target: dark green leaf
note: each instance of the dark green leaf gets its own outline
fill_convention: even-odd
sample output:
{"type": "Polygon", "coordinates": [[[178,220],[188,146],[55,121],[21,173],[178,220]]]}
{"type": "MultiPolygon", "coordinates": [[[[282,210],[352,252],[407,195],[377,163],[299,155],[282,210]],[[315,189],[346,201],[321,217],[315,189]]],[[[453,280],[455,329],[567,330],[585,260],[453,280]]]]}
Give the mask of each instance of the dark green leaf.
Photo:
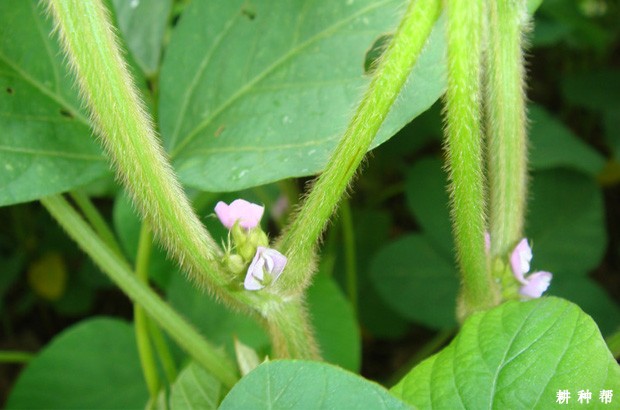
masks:
{"type": "Polygon", "coordinates": [[[51,24],[44,16],[43,6],[36,0],[0,2],[0,111],[2,118],[0,127],[0,206],[33,200],[48,195],[68,190],[91,181],[105,174],[108,168],[100,148],[92,136],[88,120],[79,108],[75,89],[62,61],[63,57],[55,40],[50,38],[51,24]]]}
{"type": "MultiPolygon", "coordinates": [[[[391,227],[391,220],[390,215],[384,212],[369,210],[360,210],[356,212],[355,208],[352,213],[354,226],[357,266],[358,311],[359,319],[365,331],[379,338],[396,338],[401,336],[405,333],[409,326],[408,322],[400,315],[386,304],[373,285],[370,275],[370,268],[371,262],[375,255],[382,246],[389,241],[389,231],[391,227]]],[[[338,265],[339,273],[344,272],[344,262],[338,265]]]]}
{"type": "Polygon", "coordinates": [[[339,409],[409,409],[407,405],[389,394],[383,387],[334,366],[323,363],[302,361],[277,361],[264,363],[237,383],[223,401],[221,406],[221,410],[236,409],[339,409]]]}
{"type": "Polygon", "coordinates": [[[375,287],[386,303],[404,317],[424,324],[433,328],[449,328],[455,326],[455,305],[458,283],[457,274],[452,264],[434,249],[423,235],[413,234],[404,237],[383,248],[375,257],[371,266],[371,276],[375,287]]]}
{"type": "Polygon", "coordinates": [[[567,74],[562,80],[562,90],[565,100],[572,104],[596,111],[603,111],[609,109],[616,109],[620,108],[620,70],[609,70],[590,70],[582,72],[567,74]]]}
{"type": "Polygon", "coordinates": [[[530,107],[531,128],[530,132],[531,148],[530,163],[536,170],[558,167],[570,167],[587,173],[591,175],[597,175],[603,168],[605,164],[604,158],[596,151],[577,137],[567,128],[563,124],[551,117],[543,108],[534,105],[530,107]]]}
{"type": "Polygon", "coordinates": [[[221,392],[221,383],[213,376],[196,363],[192,361],[179,375],[171,389],[170,400],[170,410],[181,410],[190,409],[201,410],[216,409],[219,403],[221,392]]]}
{"type": "Polygon", "coordinates": [[[426,235],[435,247],[449,260],[453,258],[454,248],[449,210],[449,196],[447,190],[447,180],[440,160],[433,158],[425,158],[416,162],[409,171],[406,178],[405,194],[409,208],[426,235]]]}
{"type": "Polygon", "coordinates": [[[533,269],[550,271],[556,274],[553,281],[570,280],[576,275],[584,275],[599,264],[604,254],[607,241],[604,223],[604,214],[601,190],[592,178],[577,172],[566,170],[551,170],[535,173],[530,189],[530,200],[526,232],[532,243],[534,257],[532,263],[533,269]]]}
{"type": "Polygon", "coordinates": [[[158,69],[164,35],[172,4],[172,0],[113,0],[112,3],[114,7],[119,27],[127,45],[142,70],[148,75],[156,73],[158,69]]]}
{"type": "MultiPolygon", "coordinates": [[[[160,114],[163,140],[184,183],[209,191],[229,191],[262,184],[287,177],[313,174],[321,170],[342,131],[369,78],[363,74],[365,54],[377,37],[394,29],[404,6],[400,0],[335,2],[329,0],[273,3],[265,0],[248,2],[236,0],[223,2],[193,2],[186,10],[172,37],[162,68],[160,114]]],[[[375,145],[386,140],[418,114],[428,108],[443,93],[445,68],[442,25],[438,25],[407,85],[376,139],[375,145]]]]}
{"type": "Polygon", "coordinates": [[[43,349],[21,374],[8,399],[7,409],[109,409],[119,408],[130,409],[142,409],[148,399],[148,393],[141,372],[133,330],[129,324],[115,319],[98,318],[82,322],[70,328],[59,335],[43,349]]]}
{"type": "Polygon", "coordinates": [[[489,311],[475,314],[468,319],[457,336],[447,348],[416,367],[391,390],[394,394],[410,404],[426,409],[547,409],[556,407],[556,395],[559,390],[568,390],[571,394],[569,405],[576,409],[578,391],[589,389],[594,394],[589,408],[607,408],[598,401],[598,392],[603,389],[616,391],[620,390],[620,368],[607,348],[594,322],[574,304],[558,298],[543,298],[527,302],[509,302],[489,311]]]}
{"type": "Polygon", "coordinates": [[[307,297],[312,320],[323,358],[348,370],[355,372],[359,371],[361,358],[361,346],[360,333],[353,310],[333,279],[325,275],[317,275],[308,291],[307,297]]]}

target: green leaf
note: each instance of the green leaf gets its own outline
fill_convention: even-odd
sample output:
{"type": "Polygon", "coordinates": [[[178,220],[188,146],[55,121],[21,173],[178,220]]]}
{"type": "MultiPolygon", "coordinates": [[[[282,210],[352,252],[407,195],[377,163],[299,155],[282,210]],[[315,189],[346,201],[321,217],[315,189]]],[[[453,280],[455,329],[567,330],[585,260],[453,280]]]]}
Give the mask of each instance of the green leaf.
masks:
{"type": "Polygon", "coordinates": [[[605,160],[601,155],[581,140],[560,122],[555,119],[540,106],[533,105],[529,107],[531,125],[530,136],[531,146],[530,163],[537,170],[559,167],[570,167],[595,176],[604,168],[605,160]]]}
{"type": "Polygon", "coordinates": [[[604,111],[610,109],[616,109],[620,108],[620,70],[607,69],[605,70],[592,70],[576,73],[571,73],[564,76],[562,80],[562,92],[564,97],[569,103],[595,111],[604,111]]]}
{"type": "Polygon", "coordinates": [[[406,178],[405,192],[408,206],[414,216],[431,243],[444,255],[447,260],[454,260],[454,245],[449,210],[449,197],[447,189],[447,179],[439,159],[431,158],[423,158],[415,163],[408,172],[406,178]]]}
{"type": "Polygon", "coordinates": [[[314,409],[409,409],[407,405],[389,394],[383,387],[332,365],[316,362],[287,360],[264,363],[237,383],[222,402],[220,410],[237,409],[314,409]]]}
{"type": "Polygon", "coordinates": [[[616,330],[620,327],[620,307],[600,285],[592,279],[588,277],[572,277],[568,278],[557,275],[555,275],[551,285],[551,293],[555,295],[559,295],[575,303],[595,320],[604,337],[616,330]]]}
{"type": "Polygon", "coordinates": [[[172,4],[172,0],[111,0],[116,14],[118,25],[128,47],[141,69],[148,75],[152,75],[157,72],[161,54],[164,35],[172,4]]]}
{"type": "Polygon", "coordinates": [[[313,325],[321,350],[321,354],[325,360],[338,365],[348,370],[355,372],[359,371],[361,358],[361,348],[360,331],[352,308],[333,279],[325,275],[317,275],[308,291],[307,297],[313,325]]]}
{"type": "MultiPolygon", "coordinates": [[[[174,32],[162,66],[161,81],[160,120],[163,140],[183,183],[208,191],[231,191],[293,176],[311,175],[321,170],[370,78],[364,75],[365,53],[378,38],[394,29],[403,6],[400,0],[334,2],[330,0],[283,2],[233,0],[224,2],[193,2],[186,10],[174,32]]],[[[440,23],[434,32],[397,103],[375,141],[375,145],[386,140],[418,114],[427,109],[442,93],[445,86],[444,45],[440,23]]]]}
{"type": "MultiPolygon", "coordinates": [[[[409,323],[405,319],[386,304],[373,285],[370,275],[370,268],[371,262],[378,250],[389,241],[389,235],[392,223],[390,215],[386,212],[369,210],[359,210],[353,209],[352,215],[355,234],[356,260],[358,287],[358,311],[359,319],[365,331],[378,338],[390,338],[394,339],[403,336],[409,327],[409,323]]],[[[341,255],[336,274],[344,272],[344,256],[341,255]]],[[[342,248],[339,242],[337,247],[342,248]]]]}
{"type": "Polygon", "coordinates": [[[93,138],[89,122],[79,107],[76,92],[62,60],[62,54],[55,40],[50,38],[51,22],[44,17],[43,6],[37,0],[0,2],[0,111],[2,118],[0,127],[0,206],[29,201],[45,196],[65,191],[89,182],[107,173],[108,167],[99,147],[93,138]]]}
{"type": "Polygon", "coordinates": [[[532,270],[546,270],[555,273],[554,281],[570,280],[577,275],[586,275],[588,271],[598,266],[605,252],[607,241],[605,227],[602,193],[592,178],[574,171],[557,169],[536,173],[531,184],[530,193],[529,216],[526,228],[527,235],[531,240],[534,257],[532,261],[532,270]]]}
{"type": "Polygon", "coordinates": [[[104,318],[98,318],[81,322],[58,335],[33,359],[21,374],[10,394],[7,404],[7,409],[62,409],[73,408],[106,409],[116,408],[135,409],[143,408],[149,396],[142,375],[137,352],[133,329],[130,325],[120,320],[104,318]]]}
{"type": "Polygon", "coordinates": [[[576,408],[578,390],[589,389],[593,394],[593,399],[588,408],[609,408],[597,401],[599,390],[610,389],[616,392],[620,389],[620,368],[608,350],[594,322],[574,304],[558,298],[543,298],[527,302],[509,302],[489,311],[471,315],[450,345],[415,368],[392,389],[392,393],[413,405],[426,409],[542,409],[555,408],[557,391],[566,389],[572,394],[570,403],[576,408]]]}
{"type": "Polygon", "coordinates": [[[171,389],[170,400],[170,410],[193,409],[199,410],[208,409],[216,409],[220,399],[221,391],[221,383],[213,376],[196,363],[192,361],[179,375],[171,389]]]}
{"type": "Polygon", "coordinates": [[[456,298],[458,285],[457,273],[452,263],[445,258],[434,249],[423,235],[413,234],[401,238],[382,249],[373,260],[371,267],[371,276],[375,287],[386,303],[404,317],[436,329],[449,328],[455,325],[456,298]]]}

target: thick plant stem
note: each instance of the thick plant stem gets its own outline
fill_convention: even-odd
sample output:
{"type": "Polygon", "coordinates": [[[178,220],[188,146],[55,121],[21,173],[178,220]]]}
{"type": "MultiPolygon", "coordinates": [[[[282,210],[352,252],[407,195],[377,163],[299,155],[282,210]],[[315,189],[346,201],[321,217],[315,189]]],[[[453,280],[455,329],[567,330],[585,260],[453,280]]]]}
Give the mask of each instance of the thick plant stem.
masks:
{"type": "Polygon", "coordinates": [[[309,321],[303,301],[296,298],[285,305],[280,304],[268,313],[267,317],[267,323],[269,331],[272,336],[273,346],[274,352],[276,357],[281,358],[292,357],[302,359],[317,360],[321,357],[311,329],[307,324],[309,321]],[[303,319],[297,323],[298,318],[303,319]]]}
{"type": "Polygon", "coordinates": [[[101,1],[62,0],[49,0],[50,8],[53,13],[64,49],[76,77],[82,96],[89,108],[91,121],[115,165],[119,178],[124,184],[145,218],[168,249],[195,279],[206,284],[210,290],[225,300],[232,301],[231,295],[223,291],[224,278],[214,261],[221,251],[200,222],[172,171],[120,53],[108,14],[101,1]]]}
{"type": "Polygon", "coordinates": [[[222,351],[207,341],[188,323],[179,315],[153,291],[135,277],[128,265],[103,242],[62,196],[53,196],[41,199],[41,203],[75,241],[128,297],[141,306],[180,346],[186,350],[191,357],[207,369],[227,387],[231,388],[237,381],[238,377],[235,366],[222,351]]]}
{"type": "MultiPolygon", "coordinates": [[[[232,291],[227,287],[228,279],[216,260],[221,257],[221,251],[195,214],[187,198],[179,184],[156,137],[154,130],[123,60],[107,13],[101,1],[63,0],[48,0],[66,54],[76,76],[81,93],[89,108],[92,122],[115,166],[118,176],[129,192],[147,222],[158,238],[193,279],[202,284],[221,300],[256,317],[260,315],[265,319],[264,305],[273,303],[277,296],[262,292],[232,291]]],[[[285,316],[294,323],[287,324],[282,320],[277,321],[278,325],[294,327],[307,322],[303,314],[285,316]]],[[[280,333],[288,333],[284,330],[272,333],[272,340],[278,339],[280,333]]]]}
{"type": "Polygon", "coordinates": [[[291,225],[278,242],[278,246],[289,258],[289,264],[277,283],[281,293],[289,293],[298,294],[309,285],[314,269],[314,256],[317,243],[328,221],[351,181],[371,143],[381,126],[419,56],[435,22],[440,14],[440,0],[413,0],[410,4],[400,25],[384,55],[362,100],[321,176],[318,178],[291,225]]]}
{"type": "Polygon", "coordinates": [[[449,0],[445,2],[448,21],[447,37],[448,53],[448,88],[445,96],[446,140],[453,226],[457,254],[462,280],[459,302],[458,315],[461,319],[476,311],[493,306],[498,301],[498,295],[494,288],[488,266],[484,243],[485,221],[485,196],[483,170],[481,115],[481,47],[483,31],[483,8],[481,2],[475,1],[449,0]]]}
{"type": "Polygon", "coordinates": [[[526,157],[526,110],[524,92],[524,61],[522,47],[524,29],[527,28],[528,15],[525,1],[509,0],[488,0],[487,5],[489,20],[488,43],[486,71],[486,129],[488,141],[488,168],[490,196],[489,217],[492,256],[505,256],[523,236],[523,227],[526,204],[527,172],[526,157]]]}

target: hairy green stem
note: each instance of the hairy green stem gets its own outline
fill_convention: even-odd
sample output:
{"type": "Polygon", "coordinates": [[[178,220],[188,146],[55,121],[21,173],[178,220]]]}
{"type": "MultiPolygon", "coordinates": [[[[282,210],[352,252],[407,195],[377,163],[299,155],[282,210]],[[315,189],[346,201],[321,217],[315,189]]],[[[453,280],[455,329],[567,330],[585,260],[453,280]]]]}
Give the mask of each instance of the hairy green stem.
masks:
{"type": "Polygon", "coordinates": [[[527,26],[528,17],[525,1],[507,0],[488,0],[487,5],[489,18],[488,45],[486,64],[486,129],[488,141],[489,217],[492,256],[503,256],[509,253],[511,249],[522,237],[526,203],[527,174],[526,111],[524,84],[523,34],[527,26]]]}
{"type": "Polygon", "coordinates": [[[237,382],[238,376],[234,363],[219,349],[204,339],[201,335],[154,292],[148,287],[137,279],[127,264],[106,245],[62,196],[52,196],[41,199],[41,203],[65,230],[110,278],[133,301],[143,307],[146,312],[195,360],[208,370],[226,386],[230,388],[237,382]]]}
{"type": "MultiPolygon", "coordinates": [[[[137,346],[142,369],[149,392],[152,400],[156,399],[160,386],[160,382],[152,344],[149,336],[148,319],[144,310],[139,304],[134,304],[134,324],[137,346]]],[[[152,240],[147,223],[143,223],[141,228],[135,270],[136,278],[147,287],[148,285],[148,269],[152,246],[152,240]]]]}
{"type": "Polygon", "coordinates": [[[115,164],[118,175],[147,221],[167,248],[193,277],[206,285],[221,298],[234,303],[243,293],[234,296],[229,292],[224,291],[225,277],[218,269],[214,260],[221,252],[194,212],[186,196],[172,171],[120,52],[108,14],[101,1],[62,0],[48,0],[55,19],[63,47],[76,77],[82,95],[90,110],[92,124],[102,139],[107,152],[115,164]]]}
{"type": "Polygon", "coordinates": [[[457,256],[461,273],[462,283],[459,299],[458,317],[462,319],[471,313],[494,305],[499,300],[491,279],[485,249],[484,235],[485,229],[485,185],[482,167],[483,163],[482,146],[481,110],[481,48],[484,23],[482,2],[475,1],[449,0],[445,2],[448,21],[447,36],[448,58],[448,86],[445,97],[446,135],[445,147],[447,151],[453,226],[457,256]]]}
{"type": "Polygon", "coordinates": [[[292,357],[301,359],[320,360],[321,357],[311,329],[303,300],[294,299],[285,304],[280,303],[266,315],[269,332],[272,336],[273,346],[276,357],[292,357]]]}
{"type": "MultiPolygon", "coordinates": [[[[231,291],[227,286],[227,277],[216,260],[222,256],[221,251],[199,220],[177,180],[158,140],[121,55],[108,14],[100,1],[64,0],[48,0],[66,54],[76,76],[78,85],[91,113],[91,120],[116,168],[119,178],[124,184],[147,222],[159,239],[192,278],[201,283],[221,300],[254,316],[261,315],[266,321],[264,305],[273,303],[268,292],[231,291]]],[[[297,315],[287,315],[288,324],[282,318],[269,322],[283,326],[295,327],[307,321],[296,307],[297,315]]],[[[276,341],[285,330],[273,331],[272,340],[276,341]]],[[[313,341],[305,339],[312,350],[313,341]]],[[[305,341],[301,340],[290,342],[299,345],[305,341]]]]}
{"type": "Polygon", "coordinates": [[[390,44],[385,53],[362,100],[321,176],[317,180],[289,228],[279,240],[278,246],[290,259],[285,271],[276,284],[282,293],[298,294],[309,285],[314,269],[314,261],[316,246],[329,219],[335,210],[366,153],[417,60],[440,13],[440,0],[416,0],[411,2],[390,44]]]}

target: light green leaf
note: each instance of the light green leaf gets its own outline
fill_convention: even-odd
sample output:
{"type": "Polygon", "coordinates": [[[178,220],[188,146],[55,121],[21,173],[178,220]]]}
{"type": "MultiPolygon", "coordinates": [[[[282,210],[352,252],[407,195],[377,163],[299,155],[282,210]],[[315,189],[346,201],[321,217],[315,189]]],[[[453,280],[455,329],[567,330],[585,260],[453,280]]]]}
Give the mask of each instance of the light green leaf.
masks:
{"type": "Polygon", "coordinates": [[[199,410],[216,409],[220,400],[221,390],[221,383],[213,376],[196,363],[192,361],[179,375],[171,389],[170,398],[170,410],[177,410],[194,409],[199,410]]]}
{"type": "Polygon", "coordinates": [[[316,275],[307,295],[312,321],[320,347],[322,356],[325,360],[338,365],[350,371],[359,371],[361,359],[361,340],[360,331],[352,308],[333,279],[325,275],[316,275]]]}
{"type": "Polygon", "coordinates": [[[449,328],[455,326],[455,303],[458,285],[457,273],[452,263],[445,258],[434,249],[423,235],[413,234],[401,238],[385,247],[376,255],[371,266],[371,277],[375,287],[386,303],[404,317],[414,321],[419,322],[433,328],[449,328]]]}
{"type": "Polygon", "coordinates": [[[89,122],[79,107],[75,88],[62,61],[62,54],[55,40],[49,37],[53,25],[44,16],[43,6],[37,0],[0,1],[0,118],[0,206],[28,201],[67,190],[89,182],[107,173],[108,167],[99,146],[92,137],[89,122]]]}
{"type": "Polygon", "coordinates": [[[529,107],[531,152],[529,158],[532,166],[538,170],[560,167],[570,167],[587,173],[591,175],[597,175],[603,168],[605,164],[604,158],[596,151],[581,140],[560,122],[555,119],[540,106],[533,105],[529,107]]]}
{"type": "Polygon", "coordinates": [[[222,402],[220,410],[239,409],[293,409],[409,409],[407,405],[389,394],[383,387],[332,365],[316,362],[288,360],[264,363],[237,383],[222,402]]]}
{"type": "Polygon", "coordinates": [[[21,374],[10,394],[7,404],[7,409],[66,409],[70,408],[107,409],[117,408],[132,409],[142,409],[149,397],[141,372],[133,330],[129,324],[116,319],[98,318],[81,322],[58,335],[33,359],[21,374]]]}
{"type": "Polygon", "coordinates": [[[148,75],[156,73],[158,69],[164,35],[172,4],[172,0],[113,0],[112,3],[116,13],[118,25],[128,47],[142,70],[148,75]]]}
{"type": "Polygon", "coordinates": [[[448,347],[415,368],[390,391],[412,405],[427,409],[546,409],[556,407],[556,395],[559,390],[569,390],[572,398],[569,403],[576,408],[578,391],[589,389],[594,395],[588,408],[609,408],[597,401],[599,390],[610,389],[616,392],[620,389],[620,368],[608,350],[593,320],[575,305],[559,298],[543,298],[527,302],[509,302],[489,311],[475,314],[468,319],[457,336],[448,347]]]}
{"type": "MultiPolygon", "coordinates": [[[[160,121],[163,139],[182,181],[188,185],[209,191],[230,191],[258,185],[288,177],[314,174],[321,170],[342,132],[369,79],[364,73],[365,54],[378,37],[393,31],[404,8],[400,0],[334,2],[330,0],[285,2],[231,0],[223,2],[193,2],[186,10],[174,32],[164,60],[161,75],[160,121]]],[[[444,44],[440,24],[433,34],[397,103],[376,140],[375,145],[385,140],[438,99],[445,86],[444,44]]]]}

